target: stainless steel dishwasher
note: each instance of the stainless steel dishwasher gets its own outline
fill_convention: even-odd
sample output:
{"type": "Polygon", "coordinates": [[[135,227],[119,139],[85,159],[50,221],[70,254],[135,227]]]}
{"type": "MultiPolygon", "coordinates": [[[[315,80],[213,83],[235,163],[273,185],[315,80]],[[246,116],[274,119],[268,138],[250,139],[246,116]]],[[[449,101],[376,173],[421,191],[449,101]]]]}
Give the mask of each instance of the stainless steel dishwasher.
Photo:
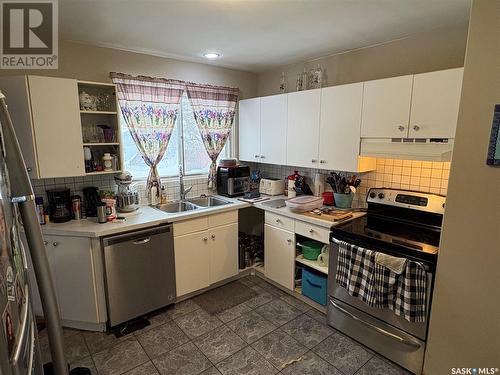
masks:
{"type": "Polygon", "coordinates": [[[109,325],[112,327],[173,303],[176,291],[172,224],[136,231],[103,238],[106,285],[106,291],[109,325]]]}

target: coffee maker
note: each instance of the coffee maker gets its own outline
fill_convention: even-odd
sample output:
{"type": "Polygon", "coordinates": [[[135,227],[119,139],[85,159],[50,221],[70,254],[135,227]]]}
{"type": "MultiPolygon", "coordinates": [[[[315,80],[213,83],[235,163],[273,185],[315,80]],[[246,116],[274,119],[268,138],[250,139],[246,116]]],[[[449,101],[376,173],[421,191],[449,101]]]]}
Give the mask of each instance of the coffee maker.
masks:
{"type": "Polygon", "coordinates": [[[46,191],[49,205],[49,213],[50,221],[57,223],[61,223],[69,221],[72,219],[71,207],[72,205],[71,198],[70,189],[65,188],[61,189],[54,189],[46,191]]]}

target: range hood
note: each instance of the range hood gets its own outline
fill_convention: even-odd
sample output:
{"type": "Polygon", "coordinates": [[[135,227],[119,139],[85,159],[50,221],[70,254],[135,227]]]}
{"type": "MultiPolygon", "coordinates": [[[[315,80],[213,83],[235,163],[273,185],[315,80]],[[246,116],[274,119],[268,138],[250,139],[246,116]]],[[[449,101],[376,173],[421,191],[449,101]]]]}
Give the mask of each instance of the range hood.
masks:
{"type": "Polygon", "coordinates": [[[401,159],[408,159],[428,161],[451,161],[454,139],[440,139],[408,138],[361,138],[360,155],[366,156],[401,159]]]}

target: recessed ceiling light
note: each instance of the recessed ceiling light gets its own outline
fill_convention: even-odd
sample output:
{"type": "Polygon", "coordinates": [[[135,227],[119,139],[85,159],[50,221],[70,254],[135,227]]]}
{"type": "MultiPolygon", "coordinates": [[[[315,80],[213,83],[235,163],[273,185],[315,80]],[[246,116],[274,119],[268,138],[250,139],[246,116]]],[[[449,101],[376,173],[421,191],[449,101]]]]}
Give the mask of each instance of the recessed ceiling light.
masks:
{"type": "Polygon", "coordinates": [[[204,57],[208,59],[216,59],[222,56],[220,55],[222,54],[215,52],[207,52],[203,54],[204,57]]]}

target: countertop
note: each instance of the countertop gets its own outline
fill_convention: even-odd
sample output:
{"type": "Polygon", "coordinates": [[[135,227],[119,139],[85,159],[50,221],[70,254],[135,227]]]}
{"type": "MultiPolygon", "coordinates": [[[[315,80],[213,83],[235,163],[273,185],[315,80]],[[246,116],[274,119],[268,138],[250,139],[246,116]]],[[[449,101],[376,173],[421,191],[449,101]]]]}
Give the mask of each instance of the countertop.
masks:
{"type": "Polygon", "coordinates": [[[264,203],[280,199],[287,199],[287,197],[283,195],[275,196],[269,197],[270,199],[253,204],[257,208],[294,219],[317,225],[328,229],[334,226],[342,224],[349,221],[365,215],[365,212],[353,212],[353,217],[349,219],[341,221],[336,222],[332,222],[328,220],[323,219],[304,215],[299,213],[295,213],[291,211],[287,207],[275,208],[267,206],[264,203]]]}
{"type": "Polygon", "coordinates": [[[50,223],[42,226],[42,233],[48,235],[54,235],[78,237],[102,237],[124,232],[132,231],[162,224],[171,223],[203,216],[235,210],[251,206],[251,204],[234,199],[223,197],[223,199],[232,202],[226,205],[195,210],[178,213],[167,213],[149,206],[141,206],[138,211],[131,214],[119,214],[119,216],[123,216],[127,219],[121,223],[121,221],[98,224],[96,218],[90,218],[79,220],[74,220],[64,223],[50,223]]]}
{"type": "MultiPolygon", "coordinates": [[[[102,237],[124,232],[136,230],[167,223],[173,223],[198,217],[240,209],[253,206],[252,204],[238,200],[225,197],[220,197],[232,203],[226,205],[177,213],[167,213],[149,206],[142,206],[137,212],[130,214],[118,214],[121,216],[125,216],[127,220],[101,224],[97,223],[96,218],[90,218],[79,220],[74,220],[64,223],[50,223],[42,226],[42,230],[43,234],[50,235],[69,236],[76,237],[102,237]]],[[[364,212],[354,212],[352,219],[333,223],[329,221],[292,212],[286,207],[278,208],[273,208],[262,204],[277,199],[283,199],[287,197],[283,196],[273,196],[266,200],[253,204],[254,207],[281,215],[327,228],[344,223],[348,221],[364,215],[364,212]]]]}

